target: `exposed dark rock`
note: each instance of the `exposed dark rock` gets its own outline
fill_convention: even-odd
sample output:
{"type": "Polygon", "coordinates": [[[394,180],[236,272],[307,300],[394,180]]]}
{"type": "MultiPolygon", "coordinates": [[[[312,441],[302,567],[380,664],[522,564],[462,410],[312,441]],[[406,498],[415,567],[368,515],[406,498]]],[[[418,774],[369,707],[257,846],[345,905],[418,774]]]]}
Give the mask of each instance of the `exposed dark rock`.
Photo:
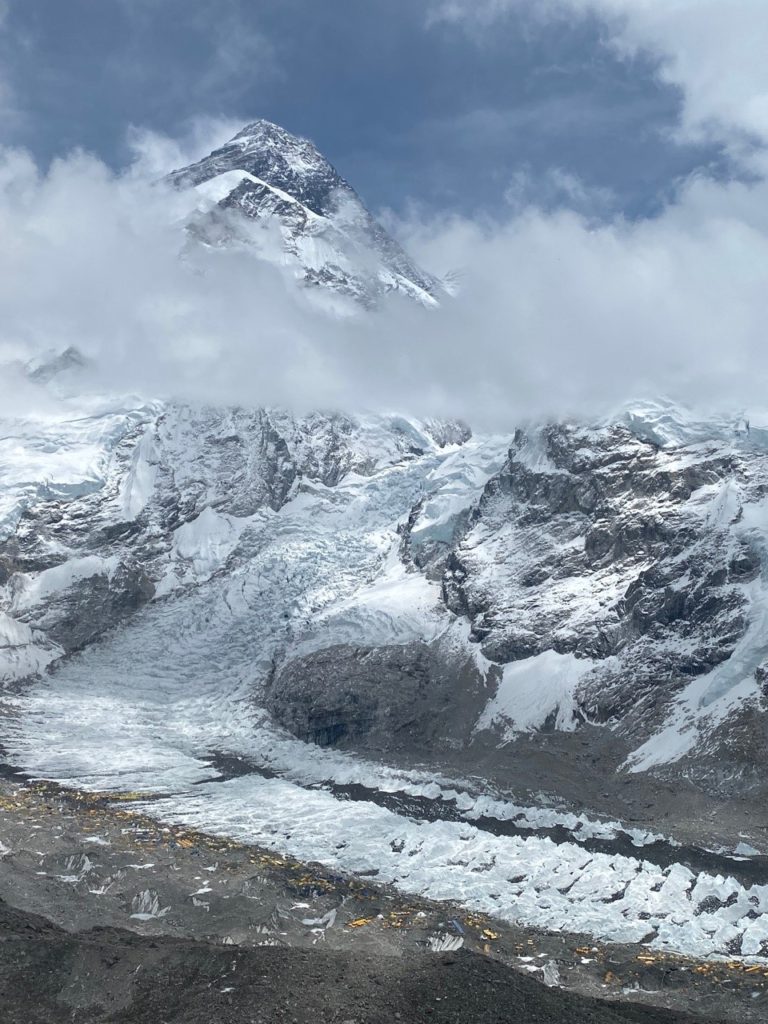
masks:
{"type": "Polygon", "coordinates": [[[106,927],[72,935],[38,917],[14,911],[0,903],[0,920],[4,941],[0,942],[0,994],[4,1024],[61,1024],[75,1020],[88,1024],[156,1024],[160,1021],[206,1024],[214,1020],[229,1024],[316,1024],[321,1021],[415,1024],[424,1020],[445,1024],[471,1021],[480,1024],[564,1024],[694,1024],[693,1017],[670,1010],[627,1003],[610,1003],[548,987],[492,958],[465,952],[399,957],[359,952],[281,948],[245,948],[159,936],[149,937],[106,927]]]}
{"type": "Polygon", "coordinates": [[[583,681],[582,700],[598,721],[620,720],[655,688],[657,706],[666,702],[690,677],[707,671],[729,658],[748,624],[741,584],[759,573],[760,558],[745,541],[736,550],[725,540],[730,525],[723,521],[701,530],[696,503],[699,492],[740,475],[736,461],[715,444],[696,452],[695,460],[641,440],[625,427],[617,425],[597,430],[555,425],[530,436],[518,430],[505,468],[490,483],[444,568],[443,591],[448,607],[472,621],[472,633],[488,658],[503,663],[530,657],[548,649],[615,664],[583,681]]]}
{"type": "Polygon", "coordinates": [[[155,590],[153,583],[142,569],[135,564],[122,563],[113,571],[104,571],[76,580],[68,587],[50,596],[42,607],[36,606],[17,614],[18,620],[32,623],[67,652],[79,651],[105,632],[129,617],[154,596],[155,590]]]}
{"type": "Polygon", "coordinates": [[[476,718],[482,686],[479,675],[470,662],[457,662],[438,645],[414,644],[373,648],[334,646],[291,661],[274,673],[265,690],[266,705],[277,720],[300,739],[326,746],[364,745],[372,749],[389,749],[400,746],[438,745],[447,738],[467,742],[475,718],[464,713],[474,705],[476,718]]]}

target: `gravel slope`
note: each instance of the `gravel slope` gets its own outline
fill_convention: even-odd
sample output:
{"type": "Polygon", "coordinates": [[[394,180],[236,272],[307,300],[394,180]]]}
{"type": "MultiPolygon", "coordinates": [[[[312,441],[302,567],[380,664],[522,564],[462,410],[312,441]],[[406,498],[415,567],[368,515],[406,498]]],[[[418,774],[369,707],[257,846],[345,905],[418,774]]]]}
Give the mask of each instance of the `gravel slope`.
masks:
{"type": "Polygon", "coordinates": [[[149,938],[111,929],[99,929],[75,936],[62,931],[42,919],[0,906],[0,994],[4,1024],[38,1024],[116,1022],[128,1024],[210,1024],[272,1024],[279,1021],[306,1024],[328,1021],[385,1024],[392,1022],[515,1022],[519,1024],[615,1024],[628,1021],[667,1024],[694,1020],[686,1015],[629,1005],[615,1006],[548,988],[491,960],[467,952],[402,958],[276,948],[246,949],[166,938],[149,938]]]}

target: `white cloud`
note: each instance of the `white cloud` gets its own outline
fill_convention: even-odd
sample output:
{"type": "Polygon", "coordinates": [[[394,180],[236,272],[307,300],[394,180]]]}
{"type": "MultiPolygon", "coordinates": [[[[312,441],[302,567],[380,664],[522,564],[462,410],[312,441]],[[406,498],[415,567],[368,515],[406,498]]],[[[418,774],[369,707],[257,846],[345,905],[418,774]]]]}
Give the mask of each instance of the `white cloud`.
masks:
{"type": "Polygon", "coordinates": [[[660,77],[684,90],[684,130],[693,136],[714,136],[738,144],[738,133],[750,133],[768,141],[768,15],[766,0],[580,0],[537,0],[534,6],[526,0],[437,0],[432,9],[432,20],[449,20],[480,28],[515,10],[539,19],[594,14],[604,19],[611,43],[627,54],[646,49],[661,59],[660,77]]]}
{"type": "MultiPolygon", "coordinates": [[[[232,135],[239,122],[201,118],[178,140],[134,128],[130,138],[136,161],[124,174],[115,175],[96,159],[78,153],[57,161],[45,175],[24,152],[0,153],[0,360],[73,344],[94,358],[99,385],[234,402],[451,414],[507,428],[526,416],[600,411],[640,392],[667,393],[686,400],[767,407],[768,348],[765,344],[764,297],[768,268],[768,182],[718,184],[694,177],[659,217],[636,223],[617,218],[595,224],[590,216],[612,210],[612,196],[589,191],[565,170],[553,169],[534,183],[522,172],[510,181],[509,208],[500,223],[480,223],[454,217],[400,224],[399,229],[417,258],[439,273],[462,269],[463,291],[436,314],[395,299],[374,316],[344,321],[323,317],[285,273],[242,252],[183,248],[184,200],[154,183],[163,172],[195,159],[232,135]]],[[[768,9],[740,0],[726,5],[700,0],[540,0],[539,16],[596,10],[611,19],[613,45],[650,48],[664,57],[663,74],[686,88],[686,130],[763,131],[761,110],[768,72],[751,55],[763,43],[768,9]]],[[[523,0],[454,1],[441,7],[442,15],[483,25],[523,0]]],[[[231,70],[250,62],[248,46],[223,59],[231,70]]],[[[18,392],[5,374],[0,391],[18,392]]]]}
{"type": "Polygon", "coordinates": [[[505,193],[505,199],[513,211],[519,214],[530,208],[549,210],[567,208],[588,217],[603,218],[618,207],[617,196],[610,189],[587,185],[577,176],[561,168],[553,167],[535,174],[530,168],[523,167],[515,172],[505,193]]]}
{"type": "Polygon", "coordinates": [[[766,407],[765,281],[768,276],[768,184],[719,185],[703,179],[690,182],[678,202],[653,221],[594,224],[572,210],[512,210],[506,223],[482,225],[458,218],[400,226],[417,258],[440,272],[463,266],[463,292],[437,313],[395,299],[376,315],[341,321],[321,315],[284,273],[240,250],[227,252],[191,247],[180,260],[185,199],[153,184],[136,169],[116,177],[94,158],[78,154],[56,162],[45,176],[24,153],[4,152],[0,166],[0,352],[15,354],[76,344],[97,362],[97,386],[252,404],[284,404],[294,408],[329,407],[463,415],[476,423],[510,427],[526,416],[601,411],[640,392],[667,393],[686,400],[766,407]]]}
{"type": "Polygon", "coordinates": [[[173,138],[166,135],[137,126],[130,126],[127,135],[128,146],[134,161],[128,172],[133,177],[145,178],[149,180],[159,178],[173,170],[186,166],[218,148],[233,137],[244,125],[243,119],[203,116],[191,119],[181,134],[173,138]]]}
{"type": "Polygon", "coordinates": [[[500,228],[484,230],[469,222],[455,221],[449,230],[422,230],[411,239],[415,253],[443,269],[465,263],[464,294],[454,311],[452,329],[468,338],[469,384],[479,396],[483,372],[498,393],[506,390],[510,409],[523,408],[532,413],[595,410],[640,393],[668,393],[695,403],[766,406],[765,385],[768,367],[763,324],[764,283],[768,274],[768,187],[735,185],[726,190],[703,181],[691,183],[679,203],[655,220],[636,223],[620,221],[594,228],[572,212],[545,213],[530,211],[500,228]]]}

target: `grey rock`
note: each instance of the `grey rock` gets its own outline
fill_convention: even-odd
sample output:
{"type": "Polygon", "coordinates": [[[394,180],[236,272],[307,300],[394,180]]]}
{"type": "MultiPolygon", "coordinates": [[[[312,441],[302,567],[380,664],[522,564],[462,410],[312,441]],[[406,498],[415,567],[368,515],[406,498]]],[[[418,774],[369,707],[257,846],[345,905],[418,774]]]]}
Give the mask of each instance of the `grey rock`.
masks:
{"type": "Polygon", "coordinates": [[[277,720],[300,739],[323,746],[360,746],[377,750],[426,746],[438,747],[444,742],[468,741],[473,716],[466,714],[468,707],[480,708],[483,688],[479,674],[469,662],[458,663],[437,645],[417,644],[371,648],[336,645],[293,660],[274,672],[265,689],[265,704],[277,720]]]}

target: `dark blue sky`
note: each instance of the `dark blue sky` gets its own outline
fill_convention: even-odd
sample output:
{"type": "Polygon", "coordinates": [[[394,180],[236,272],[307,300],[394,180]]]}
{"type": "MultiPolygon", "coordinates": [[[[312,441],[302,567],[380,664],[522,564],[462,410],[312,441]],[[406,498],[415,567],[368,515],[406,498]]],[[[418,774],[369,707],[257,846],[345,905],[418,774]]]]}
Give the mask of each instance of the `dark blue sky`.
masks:
{"type": "Polygon", "coordinates": [[[526,197],[557,202],[548,173],[553,167],[579,177],[589,189],[608,190],[616,197],[612,205],[632,217],[655,212],[673,192],[676,181],[698,167],[718,176],[728,173],[724,158],[716,149],[677,144],[671,136],[680,114],[680,95],[657,82],[652,59],[621,60],[601,42],[601,25],[589,19],[535,24],[527,14],[511,15],[480,41],[453,24],[427,25],[427,3],[407,0],[11,0],[0,53],[18,115],[4,123],[4,142],[27,145],[42,163],[76,146],[88,148],[116,167],[127,161],[126,130],[133,124],[178,136],[195,116],[209,115],[244,121],[263,116],[312,138],[372,207],[403,211],[411,201],[433,210],[494,214],[513,182],[524,176],[526,197]]]}

